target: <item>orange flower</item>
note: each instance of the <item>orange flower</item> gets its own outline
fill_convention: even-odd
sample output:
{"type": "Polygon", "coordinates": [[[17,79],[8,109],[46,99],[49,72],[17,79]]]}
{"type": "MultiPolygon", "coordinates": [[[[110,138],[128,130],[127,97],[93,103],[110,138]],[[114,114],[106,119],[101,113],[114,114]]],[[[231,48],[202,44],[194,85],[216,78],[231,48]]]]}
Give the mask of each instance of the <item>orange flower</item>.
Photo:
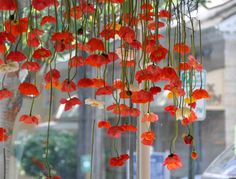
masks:
{"type": "Polygon", "coordinates": [[[210,98],[209,94],[208,93],[205,89],[198,89],[194,90],[192,94],[192,98],[197,99],[195,100],[199,100],[204,98],[208,99],[206,98],[210,98]]]}
{"type": "Polygon", "coordinates": [[[111,125],[109,121],[101,120],[103,121],[99,121],[98,124],[98,128],[104,128],[108,129],[112,126],[111,125]]]}
{"type": "Polygon", "coordinates": [[[137,129],[134,125],[130,124],[124,124],[119,127],[122,127],[124,131],[131,132],[136,132],[137,130],[137,129]]]}
{"type": "Polygon", "coordinates": [[[107,131],[108,136],[111,137],[116,138],[120,138],[121,134],[125,131],[124,130],[121,126],[111,126],[107,131]]]}
{"type": "Polygon", "coordinates": [[[10,98],[13,96],[13,93],[7,89],[1,89],[0,92],[0,101],[5,99],[10,98]]]}
{"type": "Polygon", "coordinates": [[[155,139],[155,133],[152,131],[147,131],[149,132],[145,132],[141,134],[142,142],[141,140],[142,144],[150,146],[154,144],[153,143],[155,139]]]}
{"type": "Polygon", "coordinates": [[[192,150],[191,157],[194,161],[195,160],[198,158],[198,153],[194,150],[193,152],[192,150]]]}
{"type": "Polygon", "coordinates": [[[45,84],[45,86],[44,86],[46,90],[50,89],[52,85],[52,89],[53,88],[60,90],[61,90],[61,85],[60,81],[53,81],[51,85],[51,82],[45,84]]]}
{"type": "Polygon", "coordinates": [[[24,82],[20,84],[18,88],[18,89],[21,93],[22,94],[26,96],[35,97],[39,95],[39,92],[36,86],[32,84],[27,82],[24,82]]]}
{"type": "Polygon", "coordinates": [[[158,119],[158,115],[155,115],[157,114],[150,112],[152,113],[147,113],[143,116],[142,121],[143,122],[154,122],[158,121],[159,117],[158,119]]]}
{"type": "Polygon", "coordinates": [[[36,124],[37,125],[38,124],[40,119],[41,119],[40,115],[32,115],[34,116],[24,114],[24,116],[23,114],[20,118],[20,121],[26,124],[36,124]]]}
{"type": "Polygon", "coordinates": [[[183,166],[181,158],[176,154],[170,154],[165,160],[163,164],[165,166],[167,166],[168,170],[175,170],[181,168],[183,166]]]}
{"type": "Polygon", "coordinates": [[[8,138],[7,133],[6,135],[7,131],[5,128],[0,127],[0,142],[6,141],[8,138]]]}
{"type": "Polygon", "coordinates": [[[174,45],[173,49],[174,51],[183,55],[190,53],[190,49],[189,46],[183,43],[178,43],[174,45]]]}

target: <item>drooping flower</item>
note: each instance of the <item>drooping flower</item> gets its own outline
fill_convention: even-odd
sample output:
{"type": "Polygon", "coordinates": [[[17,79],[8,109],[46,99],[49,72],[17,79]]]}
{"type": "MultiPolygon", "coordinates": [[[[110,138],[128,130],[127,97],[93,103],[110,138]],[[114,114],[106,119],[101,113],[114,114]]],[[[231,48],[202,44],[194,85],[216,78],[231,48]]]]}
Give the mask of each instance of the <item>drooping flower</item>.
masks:
{"type": "Polygon", "coordinates": [[[68,93],[76,91],[76,84],[72,81],[70,79],[70,81],[67,79],[63,81],[62,84],[61,91],[64,92],[70,92],[68,93]]]}
{"type": "Polygon", "coordinates": [[[22,33],[27,31],[28,27],[28,19],[29,18],[26,17],[22,18],[18,20],[10,20],[12,19],[5,21],[5,26],[6,32],[10,33],[11,34],[15,37],[16,37],[22,33]]]}
{"type": "Polygon", "coordinates": [[[41,67],[39,63],[38,62],[26,61],[26,62],[22,64],[21,69],[23,69],[27,70],[31,72],[35,72],[39,71],[41,67]]]}
{"type": "Polygon", "coordinates": [[[188,54],[190,53],[190,49],[188,45],[183,43],[178,43],[174,45],[173,49],[174,51],[183,55],[188,54]]]}
{"type": "Polygon", "coordinates": [[[119,126],[123,128],[124,132],[136,132],[137,131],[137,127],[131,124],[122,124],[124,125],[119,126]]]}
{"type": "Polygon", "coordinates": [[[171,18],[171,13],[169,11],[165,10],[160,10],[158,14],[159,17],[162,18],[171,18]]]}
{"type": "Polygon", "coordinates": [[[198,153],[194,150],[193,152],[192,150],[191,157],[194,161],[195,160],[198,158],[198,153]]]}
{"type": "Polygon", "coordinates": [[[29,115],[25,114],[20,117],[20,121],[26,124],[36,124],[36,126],[39,122],[41,118],[40,115],[29,115]]]}
{"type": "Polygon", "coordinates": [[[111,125],[109,121],[102,120],[98,122],[98,128],[104,128],[108,129],[112,126],[111,125]]]}
{"type": "Polygon", "coordinates": [[[112,167],[118,167],[123,166],[128,159],[129,159],[129,155],[127,154],[123,154],[117,157],[112,157],[109,161],[109,165],[112,167]]]}
{"type": "Polygon", "coordinates": [[[99,68],[103,65],[108,64],[110,61],[108,57],[108,55],[101,55],[97,54],[93,54],[89,56],[85,59],[85,63],[86,65],[90,65],[90,66],[99,68]]]}
{"type": "Polygon", "coordinates": [[[111,126],[107,131],[108,136],[111,137],[116,138],[120,138],[121,134],[126,131],[120,126],[111,126]]]}
{"type": "Polygon", "coordinates": [[[87,45],[89,49],[89,50],[92,54],[93,52],[98,50],[99,51],[104,51],[105,49],[105,47],[101,39],[97,38],[91,38],[87,43],[87,45]]]}
{"type": "Polygon", "coordinates": [[[162,89],[161,88],[157,86],[154,86],[150,88],[150,92],[154,95],[155,95],[161,92],[162,89]]]}
{"type": "Polygon", "coordinates": [[[61,179],[61,177],[59,176],[54,176],[50,177],[46,177],[45,179],[61,179]]]}
{"type": "Polygon", "coordinates": [[[202,71],[203,69],[203,65],[197,61],[197,60],[194,56],[190,55],[188,58],[188,60],[187,64],[194,69],[198,71],[202,71]]]}
{"type": "Polygon", "coordinates": [[[152,102],[153,100],[153,96],[151,92],[150,91],[140,90],[141,91],[133,92],[131,98],[133,103],[138,103],[136,104],[145,103],[152,102]]]}
{"type": "Polygon", "coordinates": [[[159,45],[156,50],[152,51],[150,55],[150,58],[152,62],[158,62],[164,59],[165,59],[166,55],[167,55],[168,51],[167,49],[160,45],[159,45]]]}
{"type": "Polygon", "coordinates": [[[194,90],[192,94],[192,98],[196,99],[197,100],[203,99],[206,98],[204,99],[210,98],[209,94],[208,93],[205,89],[197,89],[195,90],[194,90]]]}
{"type": "Polygon", "coordinates": [[[6,141],[9,137],[7,134],[7,130],[5,128],[1,127],[0,128],[0,142],[2,142],[6,141]]]}
{"type": "Polygon", "coordinates": [[[31,46],[37,48],[40,44],[39,36],[43,34],[44,32],[43,30],[35,28],[36,29],[32,29],[28,34],[28,37],[27,42],[28,46],[31,46]]]}
{"type": "Polygon", "coordinates": [[[113,92],[113,88],[110,86],[106,86],[104,87],[98,88],[96,92],[97,97],[99,95],[111,95],[113,92]]]}
{"type": "Polygon", "coordinates": [[[50,50],[47,49],[42,47],[43,48],[36,49],[33,54],[32,57],[36,59],[47,58],[51,56],[52,55],[50,50]]]}
{"type": "Polygon", "coordinates": [[[143,116],[142,121],[143,122],[155,122],[159,120],[157,119],[159,119],[157,114],[150,112],[152,113],[147,113],[143,116]]]}
{"type": "Polygon", "coordinates": [[[75,106],[77,105],[81,105],[81,101],[76,97],[74,97],[67,99],[63,98],[60,100],[60,104],[64,104],[65,105],[64,110],[65,111],[67,111],[71,109],[75,106]]]}
{"type": "Polygon", "coordinates": [[[189,134],[187,135],[186,135],[183,137],[184,141],[185,144],[190,145],[193,143],[193,136],[189,134]]]}
{"type": "Polygon", "coordinates": [[[133,41],[134,39],[135,41],[135,32],[132,28],[127,26],[122,26],[124,27],[121,27],[118,33],[118,34],[120,37],[122,39],[128,43],[132,43],[133,41]]]}
{"type": "Polygon", "coordinates": [[[40,94],[36,86],[33,84],[26,82],[24,82],[20,84],[18,88],[18,89],[20,92],[22,94],[26,96],[32,97],[36,97],[40,94]]]}
{"type": "Polygon", "coordinates": [[[99,109],[103,109],[104,107],[104,103],[105,102],[96,100],[94,99],[88,98],[85,100],[85,104],[87,104],[93,107],[95,107],[99,109]]]}
{"type": "Polygon", "coordinates": [[[11,11],[12,10],[16,10],[17,9],[17,5],[15,0],[0,0],[0,6],[1,4],[0,9],[1,10],[7,10],[11,11]]]}
{"type": "Polygon", "coordinates": [[[68,62],[68,66],[73,68],[74,67],[78,67],[86,65],[85,64],[85,59],[81,56],[76,56],[78,57],[75,56],[71,58],[68,62]]]}
{"type": "Polygon", "coordinates": [[[50,83],[52,80],[52,82],[59,81],[61,74],[60,76],[60,71],[56,69],[53,69],[51,70],[44,75],[44,78],[45,82],[50,83]]]}
{"type": "Polygon", "coordinates": [[[175,154],[170,154],[165,160],[163,164],[163,165],[168,167],[166,168],[169,170],[175,170],[181,168],[183,166],[182,161],[179,155],[175,154]]]}
{"type": "Polygon", "coordinates": [[[154,141],[156,137],[155,138],[155,133],[152,131],[147,131],[149,132],[145,132],[141,134],[142,144],[150,146],[153,145],[154,141]]]}
{"type": "Polygon", "coordinates": [[[44,16],[41,21],[40,24],[42,26],[46,24],[46,23],[50,23],[55,24],[56,22],[56,18],[53,16],[44,16]]]}
{"type": "Polygon", "coordinates": [[[168,105],[170,106],[165,107],[164,111],[165,109],[165,111],[170,113],[172,117],[173,116],[174,116],[178,108],[172,105],[168,105]]]}
{"type": "Polygon", "coordinates": [[[92,85],[94,84],[92,79],[88,78],[83,78],[78,81],[78,86],[82,88],[86,88],[94,86],[92,85]]]}
{"type": "Polygon", "coordinates": [[[46,8],[51,7],[49,6],[54,6],[54,5],[58,6],[59,4],[58,0],[32,0],[32,5],[36,10],[40,11],[45,9],[46,8]]]}
{"type": "Polygon", "coordinates": [[[24,53],[23,53],[19,51],[11,51],[6,57],[7,60],[12,61],[20,62],[25,60],[27,58],[24,53]]]}
{"type": "Polygon", "coordinates": [[[1,89],[0,92],[0,101],[5,99],[10,98],[13,96],[13,93],[7,89],[5,88],[6,89],[1,89]]]}

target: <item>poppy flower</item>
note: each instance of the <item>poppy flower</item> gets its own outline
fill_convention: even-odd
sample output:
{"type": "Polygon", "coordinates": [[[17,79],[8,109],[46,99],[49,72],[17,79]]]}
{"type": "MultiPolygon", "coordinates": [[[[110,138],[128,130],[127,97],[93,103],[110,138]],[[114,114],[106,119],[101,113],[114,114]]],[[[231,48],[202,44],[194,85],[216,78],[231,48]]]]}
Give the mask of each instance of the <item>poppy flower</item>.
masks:
{"type": "Polygon", "coordinates": [[[124,13],[122,17],[123,20],[126,25],[132,26],[136,26],[138,24],[139,20],[138,18],[128,13],[124,13]]]}
{"type": "Polygon", "coordinates": [[[153,143],[155,139],[155,133],[152,131],[147,131],[149,132],[145,132],[141,134],[141,137],[142,141],[141,141],[143,145],[148,145],[149,146],[153,145],[153,143]]]}
{"type": "Polygon", "coordinates": [[[113,83],[113,88],[116,89],[121,89],[121,90],[125,88],[126,85],[123,83],[121,79],[115,79],[113,83]]]}
{"type": "Polygon", "coordinates": [[[56,22],[56,18],[53,16],[44,16],[41,21],[40,24],[42,26],[46,24],[46,23],[50,23],[55,24],[56,22]]]}
{"type": "Polygon", "coordinates": [[[61,91],[64,92],[70,92],[68,93],[76,91],[76,84],[72,81],[70,81],[67,79],[63,81],[62,84],[61,91]]]}
{"type": "Polygon", "coordinates": [[[183,55],[190,53],[190,49],[188,45],[183,43],[178,43],[174,45],[173,49],[174,51],[183,55]]]}
{"type": "Polygon", "coordinates": [[[7,41],[13,43],[17,42],[16,41],[16,37],[11,34],[11,33],[4,31],[5,32],[0,32],[0,44],[3,44],[7,41]]]}
{"type": "Polygon", "coordinates": [[[196,99],[197,100],[203,99],[206,98],[204,99],[210,98],[209,94],[208,93],[205,89],[197,89],[195,90],[194,90],[192,94],[192,98],[196,99]]]}
{"type": "Polygon", "coordinates": [[[140,110],[136,108],[129,108],[129,115],[132,117],[139,117],[140,115],[140,110]]]}
{"type": "Polygon", "coordinates": [[[99,68],[103,65],[108,64],[110,62],[108,56],[105,55],[93,54],[89,56],[85,59],[85,63],[86,65],[90,65],[90,66],[99,68]]]}
{"type": "Polygon", "coordinates": [[[91,38],[87,43],[87,45],[89,49],[89,50],[92,54],[93,52],[98,50],[99,51],[104,51],[105,49],[105,47],[101,39],[97,38],[91,38]]]}
{"type": "Polygon", "coordinates": [[[152,62],[158,62],[166,58],[166,56],[168,52],[168,50],[162,46],[160,45],[159,45],[156,50],[155,50],[150,54],[150,58],[152,62]]]}
{"type": "Polygon", "coordinates": [[[71,43],[74,39],[73,34],[70,32],[65,31],[63,32],[54,32],[51,37],[51,40],[55,42],[58,41],[58,42],[60,41],[64,41],[62,42],[69,44],[67,43],[71,43]]]}
{"type": "Polygon", "coordinates": [[[139,41],[135,39],[136,40],[134,40],[130,43],[129,44],[131,47],[138,50],[142,48],[142,45],[140,41],[139,43],[139,41]]]}
{"type": "Polygon", "coordinates": [[[118,33],[118,34],[120,37],[122,39],[128,43],[132,43],[135,39],[135,32],[132,28],[123,26],[124,27],[121,27],[118,33]]]}
{"type": "Polygon", "coordinates": [[[60,100],[60,104],[64,104],[65,105],[64,110],[64,111],[68,111],[69,110],[73,107],[77,105],[81,105],[81,101],[76,97],[73,97],[71,98],[67,100],[68,99],[63,98],[60,100]]]}
{"type": "Polygon", "coordinates": [[[46,90],[50,89],[51,87],[56,89],[61,90],[61,86],[62,88],[60,81],[52,81],[52,83],[50,82],[45,84],[45,86],[44,86],[46,90]]]}
{"type": "Polygon", "coordinates": [[[54,5],[58,6],[59,4],[58,0],[32,0],[32,5],[36,10],[40,11],[45,9],[46,8],[51,7],[49,6],[54,6],[54,5]]]}
{"type": "Polygon", "coordinates": [[[168,105],[170,106],[165,107],[164,111],[165,109],[165,111],[170,113],[172,117],[173,116],[174,116],[178,108],[172,105],[168,105]]]}
{"type": "Polygon", "coordinates": [[[40,70],[40,68],[41,68],[39,63],[38,62],[34,62],[28,61],[24,63],[23,63],[21,67],[21,69],[24,69],[32,72],[36,72],[40,70]]]}
{"type": "Polygon", "coordinates": [[[153,96],[151,92],[149,91],[141,90],[137,92],[133,92],[132,96],[131,97],[133,103],[139,104],[151,102],[153,101],[153,96]]]}
{"type": "Polygon", "coordinates": [[[108,84],[104,79],[98,78],[94,78],[92,79],[93,83],[93,88],[100,88],[106,86],[108,86],[108,84]]]}
{"type": "Polygon", "coordinates": [[[142,121],[143,122],[154,122],[158,121],[159,117],[158,119],[158,115],[155,115],[157,114],[150,112],[152,113],[147,113],[143,116],[142,121]]]}
{"type": "Polygon", "coordinates": [[[4,63],[0,65],[0,73],[8,73],[15,72],[19,70],[19,64],[16,62],[10,62],[6,64],[4,63]]]}
{"type": "Polygon", "coordinates": [[[51,56],[52,55],[50,50],[47,49],[42,47],[43,48],[36,49],[33,54],[32,57],[36,59],[45,58],[47,58],[51,56]]]}
{"type": "Polygon", "coordinates": [[[98,88],[96,92],[97,97],[99,95],[111,95],[113,92],[113,88],[110,86],[106,86],[104,87],[98,88]]]}
{"type": "Polygon", "coordinates": [[[131,67],[136,65],[136,61],[134,60],[128,60],[124,61],[121,61],[120,64],[122,67],[131,67]]]}
{"type": "Polygon", "coordinates": [[[121,134],[125,131],[121,126],[111,126],[107,131],[108,136],[115,138],[120,138],[121,134]]]}
{"type": "Polygon", "coordinates": [[[143,5],[142,3],[141,9],[144,10],[153,10],[153,6],[149,3],[144,3],[143,5]]]}
{"type": "Polygon", "coordinates": [[[86,88],[94,86],[92,85],[94,84],[92,79],[88,78],[83,78],[78,81],[78,86],[82,88],[86,88]]]}
{"type": "Polygon", "coordinates": [[[38,124],[40,119],[41,119],[40,115],[32,115],[34,116],[24,114],[24,116],[23,114],[20,118],[20,121],[26,124],[36,124],[37,125],[38,124]]]}
{"type": "Polygon", "coordinates": [[[151,30],[156,30],[157,28],[161,28],[165,27],[165,23],[161,22],[150,22],[148,25],[148,29],[151,30]]]}
{"type": "Polygon", "coordinates": [[[13,93],[7,89],[1,89],[0,92],[0,101],[5,99],[10,98],[13,96],[13,93]]]}
{"type": "Polygon", "coordinates": [[[52,80],[52,82],[59,81],[60,77],[60,71],[56,69],[53,69],[51,70],[44,75],[44,78],[45,82],[50,83],[52,80]]]}
{"type": "Polygon", "coordinates": [[[131,132],[136,132],[137,131],[137,127],[131,124],[124,124],[119,127],[122,127],[124,131],[131,132]]]}
{"type": "Polygon", "coordinates": [[[22,95],[33,97],[35,97],[39,95],[39,92],[36,86],[33,84],[26,82],[24,82],[20,84],[18,88],[18,89],[22,95]]]}
{"type": "Polygon", "coordinates": [[[85,104],[87,104],[93,107],[95,107],[99,109],[103,109],[104,107],[104,102],[103,101],[99,101],[94,99],[89,98],[85,100],[85,104]]]}
{"type": "Polygon", "coordinates": [[[5,21],[5,26],[6,32],[10,33],[11,34],[15,37],[16,37],[22,33],[27,31],[28,27],[28,18],[26,17],[24,18],[19,19],[21,20],[9,20],[5,21]]]}
{"type": "Polygon", "coordinates": [[[155,95],[161,92],[162,89],[161,88],[157,86],[152,86],[154,87],[151,87],[149,91],[154,95],[155,95]]]}
{"type": "Polygon", "coordinates": [[[159,17],[162,18],[171,18],[171,13],[169,11],[165,10],[160,10],[158,14],[159,17]]]}
{"type": "Polygon", "coordinates": [[[115,61],[119,59],[119,56],[114,52],[110,52],[106,55],[108,55],[108,58],[110,62],[111,62],[115,61]]]}
{"type": "Polygon", "coordinates": [[[170,154],[165,160],[163,164],[163,165],[168,167],[166,168],[169,170],[175,170],[181,168],[183,166],[181,158],[180,159],[179,155],[175,154],[170,154]]]}
{"type": "Polygon", "coordinates": [[[0,128],[0,142],[4,142],[5,141],[9,138],[7,134],[7,130],[5,128],[1,127],[0,128]]]}
{"type": "Polygon", "coordinates": [[[182,138],[184,139],[184,143],[188,145],[192,145],[193,141],[193,136],[189,134],[187,135],[186,135],[182,138]]]}
{"type": "Polygon", "coordinates": [[[0,5],[1,3],[0,10],[7,10],[11,11],[12,10],[16,10],[17,9],[17,5],[15,0],[0,0],[0,5]]]}
{"type": "Polygon", "coordinates": [[[68,66],[72,68],[74,67],[78,67],[86,65],[85,64],[85,59],[81,56],[76,56],[78,57],[75,56],[71,58],[68,62],[68,66]]]}
{"type": "Polygon", "coordinates": [[[31,46],[36,48],[37,47],[40,45],[40,40],[37,38],[44,33],[44,31],[40,29],[34,28],[36,29],[32,29],[28,34],[28,37],[27,42],[28,46],[31,46]]]}
{"type": "Polygon", "coordinates": [[[194,161],[195,160],[198,158],[198,153],[194,150],[193,152],[192,150],[191,157],[194,161]]]}
{"type": "Polygon", "coordinates": [[[117,157],[112,157],[109,161],[109,165],[112,167],[118,167],[123,166],[128,159],[129,159],[129,155],[127,154],[123,154],[117,157]]]}
{"type": "Polygon", "coordinates": [[[6,57],[7,60],[12,61],[20,62],[25,60],[27,58],[24,53],[23,53],[19,51],[11,51],[6,57]]]}
{"type": "Polygon", "coordinates": [[[99,121],[98,124],[98,128],[104,128],[108,129],[112,126],[111,125],[109,121],[101,120],[103,121],[99,121]]]}
{"type": "Polygon", "coordinates": [[[46,177],[45,179],[61,179],[61,177],[59,176],[54,176],[50,177],[46,177]]]}

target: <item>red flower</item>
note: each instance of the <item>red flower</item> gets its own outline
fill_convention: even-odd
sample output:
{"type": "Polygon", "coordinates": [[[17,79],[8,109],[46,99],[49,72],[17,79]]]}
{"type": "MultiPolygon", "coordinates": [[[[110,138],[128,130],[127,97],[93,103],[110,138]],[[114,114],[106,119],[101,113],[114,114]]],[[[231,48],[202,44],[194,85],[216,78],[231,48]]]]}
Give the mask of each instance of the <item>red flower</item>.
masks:
{"type": "Polygon", "coordinates": [[[140,110],[136,108],[130,108],[129,111],[129,115],[133,117],[139,117],[140,113],[140,110]]]}
{"type": "Polygon", "coordinates": [[[113,88],[110,86],[104,86],[106,87],[102,87],[98,89],[97,88],[96,95],[111,95],[113,92],[113,88]]]}
{"type": "Polygon", "coordinates": [[[53,16],[44,16],[41,21],[40,24],[41,26],[47,23],[51,23],[55,24],[56,22],[56,18],[53,16]]]}
{"type": "Polygon", "coordinates": [[[199,100],[204,98],[208,99],[206,98],[210,98],[210,97],[208,93],[205,89],[197,89],[193,91],[192,96],[194,99],[199,100]]]}
{"type": "Polygon", "coordinates": [[[6,141],[8,138],[7,133],[6,135],[7,131],[5,128],[0,127],[0,142],[6,141]]]}
{"type": "Polygon", "coordinates": [[[159,116],[154,113],[147,113],[143,116],[142,121],[143,122],[154,122],[158,121],[159,118],[157,117],[159,116]]]}
{"type": "Polygon", "coordinates": [[[163,164],[165,166],[167,166],[168,170],[175,170],[181,168],[183,166],[181,158],[176,154],[170,154],[165,160],[163,164]]]}
{"type": "Polygon", "coordinates": [[[149,91],[142,90],[133,92],[131,98],[133,103],[138,103],[138,104],[142,103],[146,103],[154,101],[153,100],[153,96],[151,92],[149,91]]]}
{"type": "Polygon", "coordinates": [[[35,97],[39,95],[39,92],[36,86],[32,84],[27,82],[24,82],[19,85],[18,89],[21,93],[22,94],[26,96],[28,96],[35,97]]]}
{"type": "Polygon", "coordinates": [[[127,154],[123,154],[117,157],[114,157],[109,160],[109,165],[112,167],[118,167],[123,166],[128,159],[129,159],[129,155],[127,154]]]}
{"type": "Polygon", "coordinates": [[[90,52],[92,53],[97,50],[100,51],[104,51],[105,49],[105,47],[101,39],[97,38],[91,38],[87,43],[86,45],[88,46],[90,52]]]}
{"type": "Polygon", "coordinates": [[[44,33],[44,31],[39,29],[34,29],[32,30],[28,33],[27,45],[28,44],[30,46],[34,47],[38,47],[40,44],[40,40],[37,38],[44,33]]]}
{"type": "Polygon", "coordinates": [[[47,169],[46,168],[43,162],[34,157],[31,158],[32,163],[38,167],[39,169],[43,170],[47,169]]]}
{"type": "Polygon", "coordinates": [[[124,131],[124,129],[120,126],[111,126],[107,131],[108,136],[116,138],[119,138],[124,131]]]}
{"type": "Polygon", "coordinates": [[[128,60],[126,61],[121,61],[120,64],[122,67],[126,67],[124,66],[128,67],[135,66],[136,65],[136,61],[134,60],[128,60]]]}
{"type": "Polygon", "coordinates": [[[59,5],[58,0],[32,0],[32,5],[35,9],[39,11],[43,10],[48,7],[53,6],[55,5],[54,2],[56,2],[56,7],[57,6],[59,5]]]}
{"type": "Polygon", "coordinates": [[[189,133],[189,135],[185,135],[184,138],[184,143],[188,145],[191,145],[193,142],[193,135],[192,137],[189,133]]]}
{"type": "Polygon", "coordinates": [[[13,93],[7,89],[1,89],[0,92],[0,101],[5,99],[10,98],[13,96],[13,93]]]}
{"type": "Polygon", "coordinates": [[[174,116],[178,108],[174,107],[176,106],[170,105],[164,108],[166,109],[163,109],[171,114],[171,116],[174,116]]]}
{"type": "Polygon", "coordinates": [[[52,55],[50,50],[49,50],[45,48],[40,48],[36,50],[35,50],[32,56],[33,58],[38,59],[43,58],[47,58],[51,56],[52,55]]]}
{"type": "Polygon", "coordinates": [[[173,49],[174,51],[183,55],[190,53],[190,49],[189,46],[183,43],[178,43],[174,45],[173,49]]]}
{"type": "Polygon", "coordinates": [[[93,66],[91,67],[96,67],[100,68],[101,66],[109,63],[110,62],[108,56],[104,55],[93,54],[89,56],[88,56],[85,61],[85,64],[88,65],[93,66]]]}
{"type": "Polygon", "coordinates": [[[153,143],[155,139],[155,133],[152,131],[147,131],[149,132],[145,132],[141,134],[142,144],[150,146],[154,144],[153,143]]]}
{"type": "Polygon", "coordinates": [[[153,8],[153,7],[149,2],[148,4],[144,3],[141,7],[141,9],[146,10],[152,10],[153,8]]]}
{"type": "Polygon", "coordinates": [[[45,82],[50,83],[52,80],[52,82],[59,81],[60,77],[60,71],[59,71],[56,69],[52,69],[51,71],[47,72],[44,76],[44,78],[45,82]]]}
{"type": "Polygon", "coordinates": [[[30,62],[26,61],[28,62],[23,63],[21,67],[21,69],[24,69],[32,72],[36,72],[40,70],[40,64],[37,62],[30,62]]]}
{"type": "Polygon", "coordinates": [[[60,100],[60,104],[65,104],[64,111],[68,111],[69,110],[76,105],[80,105],[81,103],[81,102],[77,97],[73,97],[71,98],[67,100],[68,99],[63,98],[60,100]]]}
{"type": "Polygon", "coordinates": [[[92,87],[93,85],[94,84],[92,79],[88,78],[83,78],[78,81],[78,86],[82,88],[92,87]]]}
{"type": "Polygon", "coordinates": [[[69,67],[78,67],[86,65],[85,64],[85,60],[82,56],[78,56],[78,57],[75,56],[71,58],[68,62],[69,67]]]}
{"type": "Polygon", "coordinates": [[[158,12],[159,17],[166,18],[171,18],[171,13],[169,11],[165,10],[161,10],[160,12],[159,10],[159,14],[158,12]]]}
{"type": "Polygon", "coordinates": [[[154,86],[150,88],[150,92],[154,95],[155,95],[161,92],[161,88],[157,86],[154,86]]]}
{"type": "Polygon", "coordinates": [[[124,124],[119,127],[122,127],[124,131],[131,132],[136,132],[137,130],[137,129],[134,125],[130,124],[124,124]]]}
{"type": "Polygon", "coordinates": [[[0,10],[16,10],[17,9],[17,5],[15,0],[0,0],[0,5],[1,3],[0,10]]]}
{"type": "Polygon", "coordinates": [[[198,153],[196,151],[192,151],[191,156],[192,159],[195,160],[198,158],[198,153]]]}
{"type": "Polygon", "coordinates": [[[202,71],[203,69],[203,65],[196,60],[198,59],[195,59],[195,57],[191,55],[187,58],[189,59],[188,64],[188,65],[198,71],[202,71]]]}
{"type": "Polygon", "coordinates": [[[20,121],[26,124],[36,124],[37,125],[38,124],[40,119],[41,119],[40,115],[32,115],[34,116],[24,114],[24,116],[23,114],[20,118],[20,121]]]}
{"type": "Polygon", "coordinates": [[[72,92],[76,91],[76,84],[72,81],[70,81],[66,79],[66,81],[65,79],[62,83],[62,86],[61,91],[64,92],[72,92]]]}
{"type": "Polygon", "coordinates": [[[138,50],[142,48],[142,45],[140,41],[139,43],[139,41],[135,39],[136,40],[134,40],[130,43],[129,44],[131,47],[138,50]]]}
{"type": "Polygon", "coordinates": [[[104,128],[108,129],[112,126],[111,125],[109,121],[106,121],[102,120],[104,121],[99,121],[98,124],[98,128],[104,128]]]}
{"type": "Polygon", "coordinates": [[[151,51],[150,58],[152,62],[158,62],[164,59],[165,59],[166,55],[167,55],[168,51],[167,49],[160,45],[159,45],[156,50],[155,49],[152,53],[151,51]]]}
{"type": "Polygon", "coordinates": [[[9,20],[5,21],[5,26],[6,32],[10,33],[11,34],[15,37],[21,34],[22,33],[27,31],[28,27],[28,18],[26,17],[24,18],[19,19],[21,20],[9,20]]]}
{"type": "Polygon", "coordinates": [[[165,27],[165,24],[162,22],[157,22],[159,23],[155,22],[150,22],[148,25],[148,29],[151,30],[157,30],[155,29],[165,27]]]}
{"type": "Polygon", "coordinates": [[[121,27],[118,33],[118,34],[120,37],[121,38],[128,43],[132,43],[135,39],[135,33],[133,29],[129,27],[121,27]]]}
{"type": "Polygon", "coordinates": [[[20,62],[26,59],[27,58],[22,52],[18,51],[12,51],[7,55],[6,59],[7,57],[7,60],[13,61],[20,62]]]}
{"type": "Polygon", "coordinates": [[[125,82],[124,84],[120,79],[115,79],[117,80],[114,80],[113,84],[113,88],[116,89],[121,89],[121,90],[125,88],[126,84],[125,86],[125,82]]]}
{"type": "Polygon", "coordinates": [[[110,52],[106,55],[108,55],[108,58],[110,62],[111,62],[115,61],[119,59],[119,56],[114,52],[110,52]]]}

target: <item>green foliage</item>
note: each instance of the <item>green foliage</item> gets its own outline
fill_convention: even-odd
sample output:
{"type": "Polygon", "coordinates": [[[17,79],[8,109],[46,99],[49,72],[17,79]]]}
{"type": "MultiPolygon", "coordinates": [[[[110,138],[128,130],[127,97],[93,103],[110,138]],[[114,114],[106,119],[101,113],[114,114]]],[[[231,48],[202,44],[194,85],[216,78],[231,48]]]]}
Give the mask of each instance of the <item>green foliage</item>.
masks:
{"type": "MultiPolygon", "coordinates": [[[[53,130],[50,133],[49,156],[49,161],[54,173],[60,175],[64,179],[69,179],[76,178],[76,135],[71,132],[64,132],[53,130]]],[[[28,137],[28,139],[24,142],[25,144],[23,150],[22,147],[23,142],[20,141],[19,144],[15,144],[15,154],[16,158],[20,161],[22,169],[26,174],[35,177],[44,176],[46,172],[39,168],[35,162],[31,162],[33,158],[39,161],[44,163],[44,157],[43,159],[45,148],[46,132],[45,130],[41,130],[28,137]],[[22,150],[22,154],[19,157],[19,151],[22,150]]]]}

